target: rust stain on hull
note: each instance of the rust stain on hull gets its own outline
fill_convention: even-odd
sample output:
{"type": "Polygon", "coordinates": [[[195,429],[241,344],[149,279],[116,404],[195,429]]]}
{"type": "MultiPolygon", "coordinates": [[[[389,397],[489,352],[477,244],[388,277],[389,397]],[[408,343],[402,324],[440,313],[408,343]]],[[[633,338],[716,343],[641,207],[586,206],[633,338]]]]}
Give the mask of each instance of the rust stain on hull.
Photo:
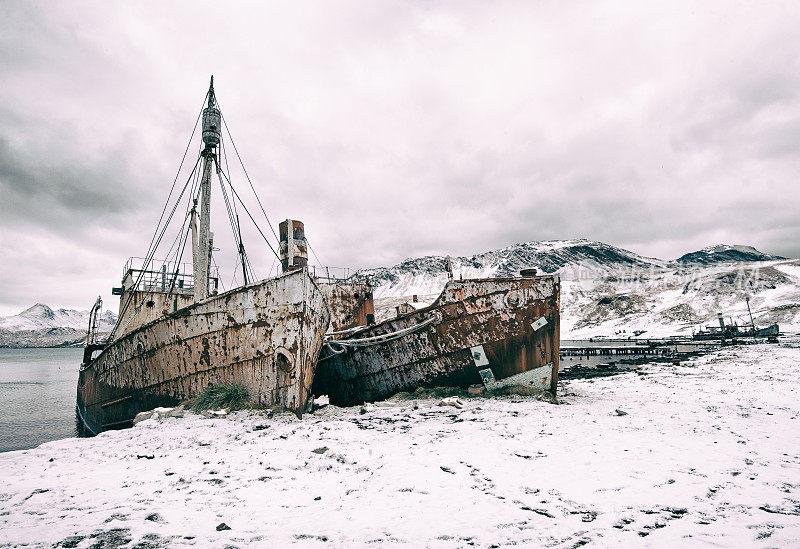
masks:
{"type": "Polygon", "coordinates": [[[401,391],[412,391],[419,386],[467,386],[481,382],[480,370],[490,368],[494,378],[501,380],[530,370],[543,369],[548,373],[538,380],[538,388],[555,393],[558,371],[560,283],[556,276],[520,277],[450,281],[432,305],[364,329],[340,339],[342,344],[358,340],[367,340],[367,344],[343,346],[334,342],[323,349],[312,390],[316,394],[328,394],[332,404],[344,406],[383,399],[401,391]],[[369,339],[404,331],[410,332],[391,340],[373,343],[369,339]],[[488,365],[477,359],[472,349],[481,346],[488,365]]]}
{"type": "Polygon", "coordinates": [[[331,313],[331,330],[337,331],[374,324],[375,316],[372,288],[369,284],[349,281],[335,281],[333,282],[319,282],[321,290],[325,293],[327,302],[331,313]]]}
{"type": "Polygon", "coordinates": [[[230,291],[185,308],[144,325],[112,342],[94,359],[90,351],[80,370],[78,386],[78,412],[89,433],[129,425],[136,413],[159,406],[169,406],[194,396],[210,384],[237,383],[247,388],[254,404],[264,406],[283,406],[301,415],[308,398],[325,332],[330,322],[330,315],[324,294],[304,269],[230,291]]]}

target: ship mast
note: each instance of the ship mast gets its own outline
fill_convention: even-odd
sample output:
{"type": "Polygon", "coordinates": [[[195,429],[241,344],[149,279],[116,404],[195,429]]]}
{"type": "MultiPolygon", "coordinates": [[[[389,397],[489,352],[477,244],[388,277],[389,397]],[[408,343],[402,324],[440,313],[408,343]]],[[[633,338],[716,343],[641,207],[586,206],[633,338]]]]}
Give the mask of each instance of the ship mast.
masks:
{"type": "Polygon", "coordinates": [[[756,329],[753,318],[749,303],[750,301],[750,297],[746,295],[746,299],[747,307],[751,322],[751,326],[754,333],[755,333],[756,329]]]}
{"type": "Polygon", "coordinates": [[[205,146],[201,154],[203,158],[203,171],[200,185],[201,189],[200,215],[198,236],[193,242],[194,300],[199,301],[208,298],[209,277],[211,254],[213,246],[213,235],[210,231],[210,212],[212,168],[216,160],[216,148],[220,141],[221,119],[221,113],[217,106],[214,92],[212,75],[208,96],[208,104],[202,113],[203,127],[202,138],[205,146]]]}

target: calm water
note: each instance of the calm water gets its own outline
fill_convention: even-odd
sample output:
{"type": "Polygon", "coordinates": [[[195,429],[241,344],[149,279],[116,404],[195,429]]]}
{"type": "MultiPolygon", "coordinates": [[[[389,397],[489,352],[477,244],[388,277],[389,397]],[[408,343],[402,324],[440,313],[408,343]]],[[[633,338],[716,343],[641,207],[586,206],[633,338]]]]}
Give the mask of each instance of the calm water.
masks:
{"type": "Polygon", "coordinates": [[[48,441],[75,436],[75,412],[77,376],[83,352],[82,348],[33,349],[0,349],[0,452],[32,448],[48,441]]]}

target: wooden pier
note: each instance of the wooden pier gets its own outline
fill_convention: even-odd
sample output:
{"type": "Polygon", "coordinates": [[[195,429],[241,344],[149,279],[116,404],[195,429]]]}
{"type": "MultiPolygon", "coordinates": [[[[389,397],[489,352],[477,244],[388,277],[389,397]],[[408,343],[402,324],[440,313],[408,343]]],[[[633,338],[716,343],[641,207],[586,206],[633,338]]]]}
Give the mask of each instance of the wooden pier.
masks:
{"type": "Polygon", "coordinates": [[[614,356],[618,355],[631,356],[670,356],[677,353],[675,347],[665,346],[652,347],[636,345],[628,346],[598,346],[587,347],[561,347],[560,351],[561,357],[598,356],[614,356]]]}

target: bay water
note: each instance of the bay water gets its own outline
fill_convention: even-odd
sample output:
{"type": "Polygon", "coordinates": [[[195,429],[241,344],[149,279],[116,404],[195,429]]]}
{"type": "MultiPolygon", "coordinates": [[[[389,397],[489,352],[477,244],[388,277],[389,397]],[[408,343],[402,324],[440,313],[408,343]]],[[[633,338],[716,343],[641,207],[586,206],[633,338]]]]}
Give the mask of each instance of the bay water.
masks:
{"type": "Polygon", "coordinates": [[[78,373],[83,352],[83,348],[49,348],[15,349],[0,348],[0,452],[33,448],[47,441],[76,436],[75,408],[78,373]]]}

